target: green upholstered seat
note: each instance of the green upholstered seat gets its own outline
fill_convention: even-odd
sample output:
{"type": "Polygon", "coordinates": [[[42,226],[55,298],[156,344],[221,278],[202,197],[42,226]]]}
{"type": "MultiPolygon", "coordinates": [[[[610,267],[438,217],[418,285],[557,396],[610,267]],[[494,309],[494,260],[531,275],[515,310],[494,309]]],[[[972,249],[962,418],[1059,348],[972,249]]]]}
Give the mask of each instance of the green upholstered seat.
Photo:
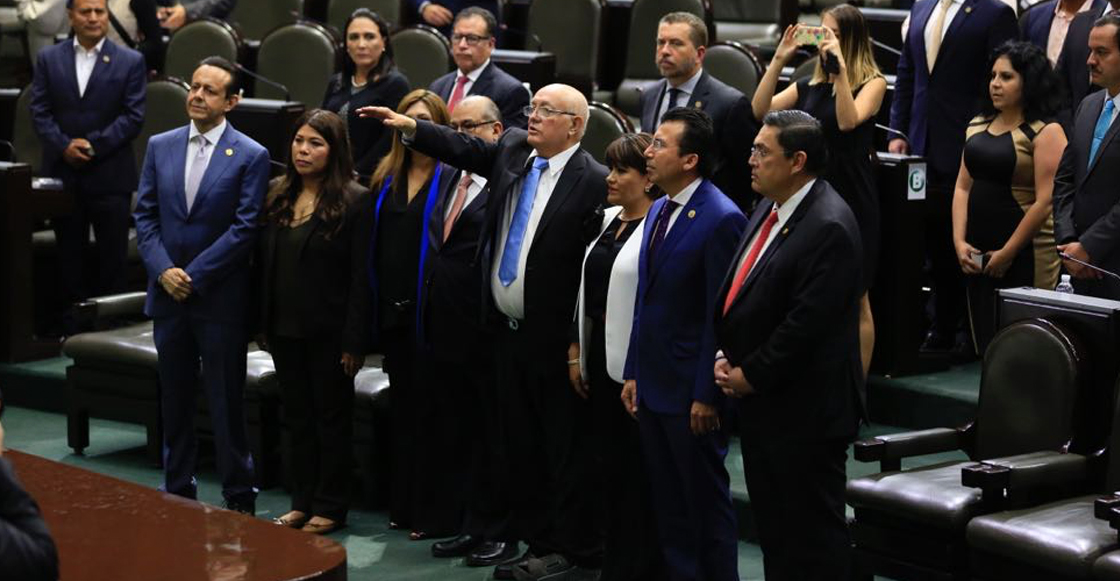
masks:
{"type": "Polygon", "coordinates": [[[449,41],[436,30],[427,26],[421,25],[401,30],[393,34],[391,40],[394,50],[394,58],[399,71],[407,77],[413,89],[426,88],[437,78],[451,71],[453,67],[449,41]]]}
{"type": "MultiPolygon", "coordinates": [[[[284,85],[290,90],[290,100],[304,103],[308,108],[317,107],[322,102],[331,76],[336,70],[339,59],[339,48],[333,36],[322,25],[301,22],[283,26],[270,33],[261,43],[257,59],[257,72],[264,77],[284,85]]],[[[284,95],[278,88],[258,82],[254,93],[257,98],[283,99],[284,95]]]]}

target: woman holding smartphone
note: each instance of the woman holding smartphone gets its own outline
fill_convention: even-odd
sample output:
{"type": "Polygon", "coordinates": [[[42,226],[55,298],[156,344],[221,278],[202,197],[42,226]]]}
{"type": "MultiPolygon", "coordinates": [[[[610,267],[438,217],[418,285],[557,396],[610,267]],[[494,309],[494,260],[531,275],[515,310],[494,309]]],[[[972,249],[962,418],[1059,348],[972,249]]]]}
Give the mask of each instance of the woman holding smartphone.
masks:
{"type": "Polygon", "coordinates": [[[873,170],[873,146],[874,119],[880,108],[886,89],[886,81],[874,60],[871,42],[866,23],[859,9],[845,3],[826,10],[822,15],[822,28],[792,25],[786,29],[772,62],[761,81],[752,101],[753,112],[759,121],[771,110],[797,109],[808,112],[821,122],[829,151],[829,165],[823,177],[848,203],[858,221],[863,245],[862,292],[860,322],[860,344],[864,373],[868,371],[874,343],[874,327],[867,291],[874,279],[879,235],[878,199],[873,170]],[[812,76],[791,84],[775,96],[778,75],[802,42],[819,42],[819,60],[812,76]]]}

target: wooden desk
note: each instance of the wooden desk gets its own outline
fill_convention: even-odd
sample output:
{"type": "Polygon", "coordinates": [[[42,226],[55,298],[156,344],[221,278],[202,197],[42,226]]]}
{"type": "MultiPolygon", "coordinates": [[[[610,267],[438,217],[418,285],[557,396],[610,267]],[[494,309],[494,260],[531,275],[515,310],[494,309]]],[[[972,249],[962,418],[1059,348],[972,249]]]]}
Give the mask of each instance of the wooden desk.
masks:
{"type": "Polygon", "coordinates": [[[101,581],[107,579],[122,581],[272,581],[303,580],[346,581],[346,550],[332,540],[185,499],[69,465],[10,450],[4,453],[14,466],[20,480],[39,505],[58,548],[61,581],[101,581]]]}

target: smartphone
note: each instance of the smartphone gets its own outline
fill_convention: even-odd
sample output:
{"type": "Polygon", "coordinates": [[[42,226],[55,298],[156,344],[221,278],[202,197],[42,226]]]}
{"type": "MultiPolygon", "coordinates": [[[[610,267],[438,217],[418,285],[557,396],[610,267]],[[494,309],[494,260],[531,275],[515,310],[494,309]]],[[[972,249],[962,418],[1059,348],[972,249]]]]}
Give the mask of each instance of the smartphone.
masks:
{"type": "Polygon", "coordinates": [[[970,257],[978,269],[983,270],[986,266],[988,259],[989,254],[983,253],[970,253],[970,257]]]}
{"type": "Polygon", "coordinates": [[[822,62],[822,69],[826,74],[837,75],[840,73],[840,69],[839,60],[836,55],[831,52],[828,52],[821,56],[822,62]]]}
{"type": "Polygon", "coordinates": [[[819,46],[824,40],[826,35],[823,27],[817,26],[798,26],[794,36],[795,43],[799,46],[811,45],[812,46],[819,46]]]}

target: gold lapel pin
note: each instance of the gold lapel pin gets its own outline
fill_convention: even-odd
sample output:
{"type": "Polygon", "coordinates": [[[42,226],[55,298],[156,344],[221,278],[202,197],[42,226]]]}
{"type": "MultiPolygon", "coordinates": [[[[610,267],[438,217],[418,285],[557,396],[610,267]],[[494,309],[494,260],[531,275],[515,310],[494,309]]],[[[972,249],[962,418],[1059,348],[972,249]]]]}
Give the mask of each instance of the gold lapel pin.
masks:
{"type": "Polygon", "coordinates": [[[972,7],[970,6],[966,7],[965,6],[964,10],[966,14],[970,14],[972,10],[972,7]]]}
{"type": "Polygon", "coordinates": [[[696,215],[696,211],[694,210],[690,210],[688,213],[688,217],[691,219],[695,217],[696,215]]]}
{"type": "Polygon", "coordinates": [[[702,107],[702,101],[697,100],[694,104],[694,108],[698,108],[698,109],[702,107]]]}
{"type": "Polygon", "coordinates": [[[232,156],[234,152],[233,149],[229,148],[228,147],[225,151],[225,155],[228,157],[230,157],[232,156]]]}
{"type": "Polygon", "coordinates": [[[104,55],[102,58],[102,59],[104,63],[108,63],[110,62],[110,58],[108,55],[104,55]]]}
{"type": "Polygon", "coordinates": [[[787,227],[788,228],[784,228],[781,233],[783,236],[788,234],[789,232],[789,228],[787,227]]]}

